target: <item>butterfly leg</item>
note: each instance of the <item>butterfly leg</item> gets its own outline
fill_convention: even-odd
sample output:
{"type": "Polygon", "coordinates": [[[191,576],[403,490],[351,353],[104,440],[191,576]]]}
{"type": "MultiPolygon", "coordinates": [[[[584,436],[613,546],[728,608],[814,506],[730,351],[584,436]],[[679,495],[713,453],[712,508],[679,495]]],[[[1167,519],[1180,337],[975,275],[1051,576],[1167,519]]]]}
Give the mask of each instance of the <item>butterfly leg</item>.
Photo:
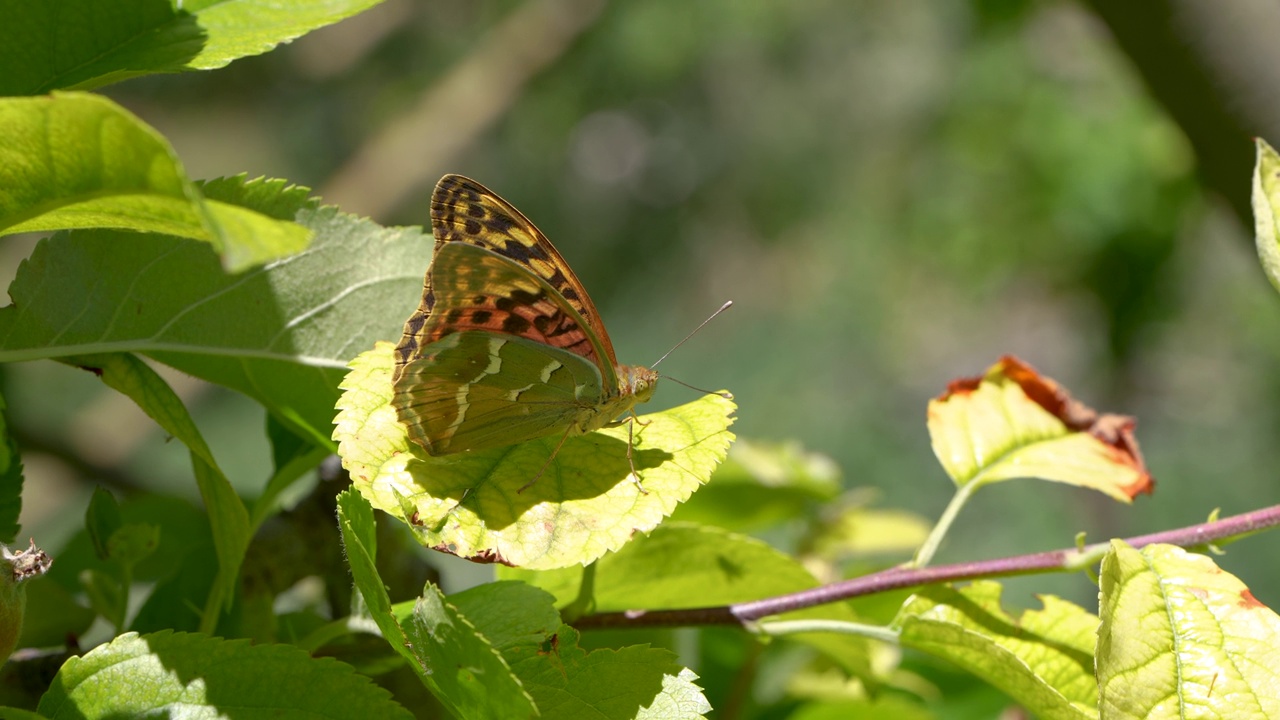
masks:
{"type": "Polygon", "coordinates": [[[537,473],[532,479],[517,490],[517,494],[521,494],[525,490],[534,485],[542,476],[551,463],[558,454],[573,428],[570,426],[562,436],[558,444],[537,473]]]}
{"type": "Polygon", "coordinates": [[[628,427],[628,435],[627,458],[633,480],[642,494],[648,494],[648,492],[641,483],[639,474],[634,463],[634,426],[638,423],[646,426],[648,422],[642,422],[632,410],[629,420],[628,427]]]}

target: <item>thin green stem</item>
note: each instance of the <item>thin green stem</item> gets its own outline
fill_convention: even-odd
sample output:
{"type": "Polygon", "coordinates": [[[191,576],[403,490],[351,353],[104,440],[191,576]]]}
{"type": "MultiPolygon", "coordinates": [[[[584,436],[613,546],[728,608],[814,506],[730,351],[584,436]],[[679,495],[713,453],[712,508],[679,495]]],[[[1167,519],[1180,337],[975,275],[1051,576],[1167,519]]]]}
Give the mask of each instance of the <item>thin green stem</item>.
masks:
{"type": "Polygon", "coordinates": [[[132,586],[132,570],[131,563],[125,562],[121,562],[121,581],[122,597],[118,617],[113,619],[116,627],[116,634],[120,634],[125,630],[130,597],[132,586]]]}
{"type": "Polygon", "coordinates": [[[899,633],[883,626],[843,621],[813,619],[809,620],[777,621],[758,623],[757,630],[764,634],[777,637],[802,633],[834,633],[860,636],[895,644],[898,642],[899,633]]]}
{"type": "Polygon", "coordinates": [[[958,487],[956,492],[926,539],[920,547],[912,561],[904,566],[908,568],[919,568],[927,566],[932,560],[942,541],[961,509],[968,501],[977,485],[971,482],[958,487]]]}

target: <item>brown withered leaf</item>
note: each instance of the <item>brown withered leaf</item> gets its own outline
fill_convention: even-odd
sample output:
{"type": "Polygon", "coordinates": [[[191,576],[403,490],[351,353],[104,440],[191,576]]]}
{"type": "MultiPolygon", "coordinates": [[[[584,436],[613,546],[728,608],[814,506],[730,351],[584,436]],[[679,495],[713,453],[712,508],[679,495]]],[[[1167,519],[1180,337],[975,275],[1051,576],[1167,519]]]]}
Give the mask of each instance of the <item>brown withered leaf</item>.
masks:
{"type": "Polygon", "coordinates": [[[1004,356],[982,376],[953,381],[942,395],[929,403],[928,424],[936,455],[957,485],[984,484],[1021,477],[1032,477],[1095,489],[1123,502],[1129,502],[1138,494],[1151,492],[1155,483],[1146,467],[1134,435],[1135,420],[1128,416],[1100,413],[1071,397],[1060,385],[1013,356],[1004,356]]]}

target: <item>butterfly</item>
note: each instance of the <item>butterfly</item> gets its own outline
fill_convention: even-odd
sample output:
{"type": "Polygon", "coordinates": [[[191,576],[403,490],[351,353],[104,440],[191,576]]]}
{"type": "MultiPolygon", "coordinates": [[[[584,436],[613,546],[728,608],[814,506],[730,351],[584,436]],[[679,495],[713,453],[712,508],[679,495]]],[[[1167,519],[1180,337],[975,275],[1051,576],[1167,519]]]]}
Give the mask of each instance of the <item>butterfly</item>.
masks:
{"type": "Polygon", "coordinates": [[[436,184],[431,203],[431,221],[436,243],[419,308],[407,321],[395,354],[393,405],[411,440],[434,456],[514,445],[560,432],[563,440],[617,424],[616,419],[652,397],[659,375],[646,367],[619,364],[609,337],[586,290],[548,239],[516,208],[479,183],[459,175],[446,175],[436,184]]]}

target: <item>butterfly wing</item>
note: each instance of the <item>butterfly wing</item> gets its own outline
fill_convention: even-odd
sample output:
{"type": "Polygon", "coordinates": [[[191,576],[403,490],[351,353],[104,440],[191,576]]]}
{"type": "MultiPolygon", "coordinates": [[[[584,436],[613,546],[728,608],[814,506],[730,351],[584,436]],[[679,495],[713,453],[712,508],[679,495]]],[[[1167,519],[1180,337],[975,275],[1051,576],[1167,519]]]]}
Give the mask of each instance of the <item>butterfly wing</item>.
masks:
{"type": "Polygon", "coordinates": [[[433,307],[422,323],[419,337],[431,340],[417,347],[414,356],[400,366],[394,384],[393,404],[401,421],[410,429],[410,437],[434,455],[523,442],[569,426],[617,394],[617,384],[605,385],[597,363],[581,350],[593,348],[591,336],[574,308],[547,282],[513,260],[476,245],[454,242],[438,248],[431,271],[433,307]]]}
{"type": "Polygon", "coordinates": [[[484,249],[510,260],[544,283],[571,311],[582,332],[572,345],[555,345],[585,358],[596,365],[609,387],[616,384],[616,358],[610,339],[588,294],[570,268],[545,236],[521,212],[479,183],[459,175],[447,175],[439,181],[433,194],[431,210],[432,226],[436,241],[432,266],[425,279],[423,299],[418,309],[407,322],[397,350],[397,376],[402,375],[404,366],[419,355],[419,349],[456,330],[448,323],[432,321],[431,316],[441,301],[436,293],[442,279],[437,277],[441,251],[453,244],[465,244],[484,249]]]}
{"type": "Polygon", "coordinates": [[[395,406],[411,437],[433,455],[443,455],[464,450],[479,450],[526,442],[567,428],[595,404],[586,398],[599,398],[601,378],[594,365],[577,356],[540,343],[486,332],[470,331],[452,334],[423,348],[423,356],[405,366],[403,384],[397,383],[395,406]]]}

